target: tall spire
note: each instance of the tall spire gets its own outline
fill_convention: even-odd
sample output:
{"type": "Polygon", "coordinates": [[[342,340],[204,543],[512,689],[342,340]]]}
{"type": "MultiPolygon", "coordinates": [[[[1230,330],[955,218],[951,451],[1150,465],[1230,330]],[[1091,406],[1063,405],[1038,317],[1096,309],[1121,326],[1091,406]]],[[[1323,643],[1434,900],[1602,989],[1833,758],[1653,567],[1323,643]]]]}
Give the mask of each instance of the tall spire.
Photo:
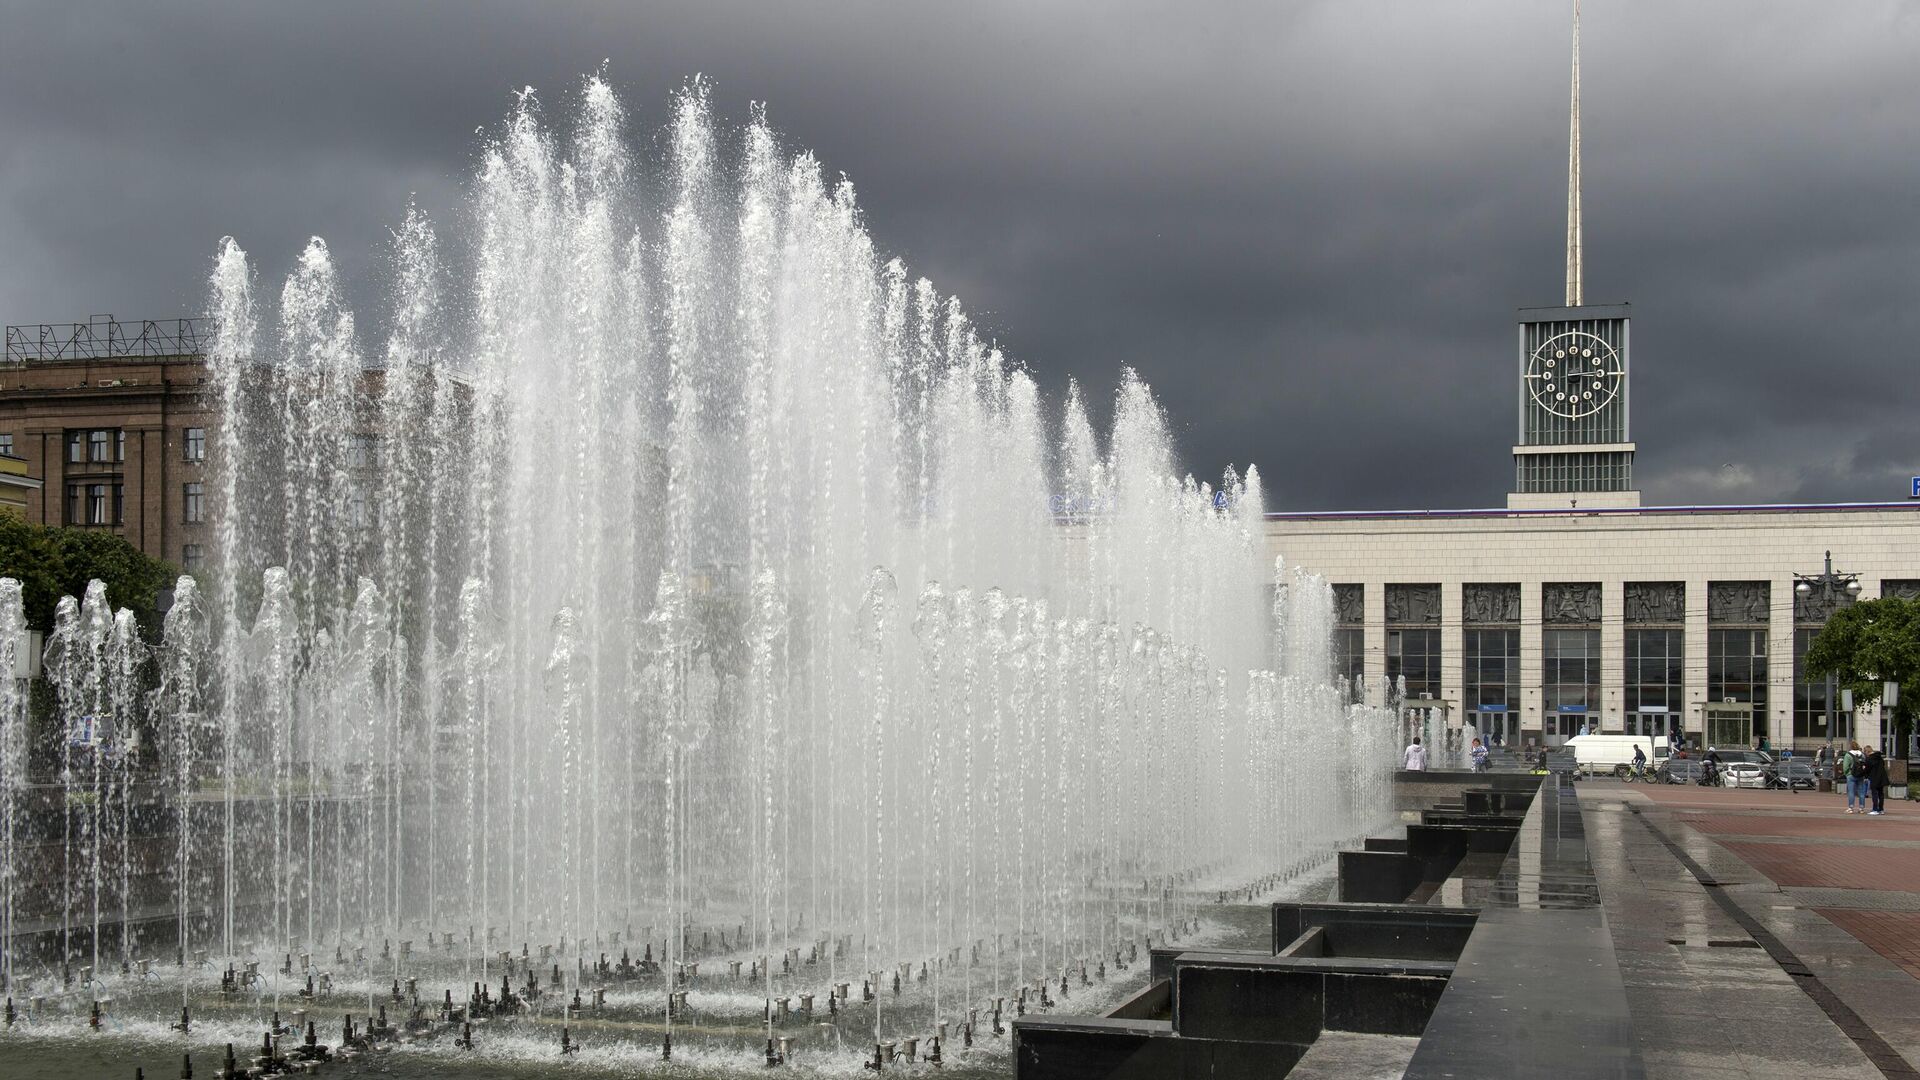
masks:
{"type": "Polygon", "coordinates": [[[1573,10],[1567,223],[1566,279],[1565,304],[1569,307],[1577,307],[1583,304],[1583,246],[1581,202],[1580,66],[1580,2],[1573,0],[1573,10]]]}

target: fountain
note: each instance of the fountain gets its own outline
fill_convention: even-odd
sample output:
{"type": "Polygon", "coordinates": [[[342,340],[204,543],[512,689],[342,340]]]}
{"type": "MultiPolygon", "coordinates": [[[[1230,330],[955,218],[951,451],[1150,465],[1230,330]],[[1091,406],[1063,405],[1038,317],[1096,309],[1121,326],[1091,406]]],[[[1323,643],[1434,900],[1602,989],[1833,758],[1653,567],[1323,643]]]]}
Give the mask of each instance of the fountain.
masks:
{"type": "MultiPolygon", "coordinates": [[[[1227,475],[1218,487],[1177,476],[1167,423],[1144,384],[1123,373],[1103,440],[1077,387],[1056,414],[958,304],[874,249],[849,183],[782,145],[760,109],[737,135],[717,125],[702,81],[675,97],[658,162],[634,156],[623,107],[600,77],[587,79],[569,131],[549,126],[529,91],[484,150],[458,267],[417,209],[394,232],[391,318],[377,335],[355,319],[324,241],[307,245],[270,309],[241,246],[223,240],[213,266],[217,565],[181,582],[154,641],[96,587],[62,602],[46,653],[51,710],[31,717],[23,682],[0,689],[0,806],[5,825],[0,981],[41,1003],[4,1041],[87,1026],[86,1001],[114,1001],[95,1026],[212,1059],[231,1043],[288,1068],[394,1047],[585,1064],[670,1059],[718,1069],[1003,1061],[1010,1015],[1111,993],[1140,970],[1140,947],[1195,931],[1215,895],[1266,896],[1384,823],[1397,729],[1390,711],[1358,705],[1329,672],[1330,590],[1265,555],[1259,474],[1227,475]],[[318,1043],[310,1014],[346,1016],[337,1046],[318,1043]]],[[[19,584],[0,580],[0,663],[26,648],[19,584]]]]}

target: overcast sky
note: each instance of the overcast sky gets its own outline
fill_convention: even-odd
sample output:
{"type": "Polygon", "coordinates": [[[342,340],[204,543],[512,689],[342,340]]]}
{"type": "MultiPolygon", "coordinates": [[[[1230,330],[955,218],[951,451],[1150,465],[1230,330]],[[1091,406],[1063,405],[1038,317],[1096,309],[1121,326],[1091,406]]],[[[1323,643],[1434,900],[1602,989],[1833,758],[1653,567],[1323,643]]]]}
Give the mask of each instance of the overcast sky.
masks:
{"type": "MultiPolygon", "coordinates": [[[[1101,1],[692,3],[14,3],[0,7],[0,317],[9,324],[198,314],[217,238],[233,233],[276,283],[308,235],[327,236],[365,304],[409,192],[440,220],[455,221],[477,149],[525,84],[562,103],[604,58],[642,133],[657,128],[673,90],[698,71],[714,79],[717,110],[736,122],[763,99],[777,127],[855,181],[877,244],[961,299],[1001,345],[1055,391],[1074,375],[1101,401],[1125,364],[1140,369],[1168,407],[1188,467],[1203,477],[1255,461],[1277,509],[1498,506],[1510,486],[1515,407],[1514,308],[1562,301],[1569,5],[1557,0],[1101,1]]],[[[1587,0],[1582,51],[1588,302],[1632,302],[1637,477],[1649,503],[1901,499],[1920,462],[1920,5],[1904,0],[1587,0]]]]}

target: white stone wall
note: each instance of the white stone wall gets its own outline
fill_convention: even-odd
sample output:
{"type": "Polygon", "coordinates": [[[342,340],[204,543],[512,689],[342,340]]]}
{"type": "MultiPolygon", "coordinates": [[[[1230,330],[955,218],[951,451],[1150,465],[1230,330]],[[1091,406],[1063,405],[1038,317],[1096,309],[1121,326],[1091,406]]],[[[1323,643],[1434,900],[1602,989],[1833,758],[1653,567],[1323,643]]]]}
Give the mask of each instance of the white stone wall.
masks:
{"type": "MultiPolygon", "coordinates": [[[[1541,731],[1541,585],[1546,582],[1603,582],[1601,725],[1606,732],[1624,729],[1624,583],[1630,581],[1686,582],[1685,686],[1688,731],[1699,731],[1699,705],[1706,699],[1707,589],[1709,581],[1768,580],[1771,584],[1768,728],[1785,739],[1793,729],[1793,574],[1820,572],[1825,551],[1832,550],[1835,570],[1859,574],[1863,599],[1878,596],[1882,579],[1920,579],[1920,505],[1894,507],[1687,511],[1653,509],[1635,513],[1501,514],[1286,515],[1268,519],[1267,532],[1274,553],[1333,582],[1365,584],[1366,674],[1371,687],[1385,674],[1384,590],[1387,583],[1440,583],[1443,587],[1443,675],[1445,696],[1459,704],[1463,687],[1462,583],[1515,581],[1521,584],[1521,727],[1530,732],[1541,731]]],[[[1863,709],[1857,721],[1861,733],[1877,732],[1878,718],[1863,709]]]]}

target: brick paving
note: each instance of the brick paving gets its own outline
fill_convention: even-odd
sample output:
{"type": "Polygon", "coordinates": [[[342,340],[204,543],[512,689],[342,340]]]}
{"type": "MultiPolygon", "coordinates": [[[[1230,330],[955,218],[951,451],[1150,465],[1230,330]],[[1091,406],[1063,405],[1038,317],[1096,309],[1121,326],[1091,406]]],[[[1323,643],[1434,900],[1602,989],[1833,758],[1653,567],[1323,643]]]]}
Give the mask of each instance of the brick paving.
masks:
{"type": "Polygon", "coordinates": [[[1920,912],[1897,912],[1820,908],[1819,913],[1860,940],[1916,978],[1920,980],[1920,912]]]}
{"type": "Polygon", "coordinates": [[[1865,818],[1835,810],[1820,816],[1801,814],[1721,814],[1683,813],[1682,820],[1701,831],[1716,835],[1845,840],[1872,843],[1878,840],[1909,842],[1920,842],[1920,816],[1865,818]]]}
{"type": "Polygon", "coordinates": [[[1846,888],[1920,892],[1920,850],[1851,845],[1846,846],[1782,843],[1750,843],[1723,838],[1720,844],[1779,886],[1794,887],[1846,888]]]}

